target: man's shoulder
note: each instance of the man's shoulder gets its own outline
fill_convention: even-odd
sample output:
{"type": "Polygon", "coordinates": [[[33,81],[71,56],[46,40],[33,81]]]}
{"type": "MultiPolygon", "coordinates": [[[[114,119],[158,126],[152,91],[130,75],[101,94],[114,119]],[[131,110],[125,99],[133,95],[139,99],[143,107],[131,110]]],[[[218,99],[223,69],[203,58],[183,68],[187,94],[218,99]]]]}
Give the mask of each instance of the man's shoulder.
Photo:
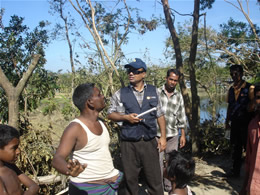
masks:
{"type": "Polygon", "coordinates": [[[14,172],[15,171],[10,168],[6,166],[2,166],[1,168],[0,166],[0,175],[1,177],[5,176],[9,176],[13,175],[17,176],[18,175],[14,172]]]}
{"type": "Polygon", "coordinates": [[[74,136],[78,135],[77,134],[82,132],[83,128],[81,124],[82,123],[84,124],[82,121],[76,118],[77,119],[72,120],[66,128],[65,127],[64,133],[68,134],[72,134],[74,136]]]}

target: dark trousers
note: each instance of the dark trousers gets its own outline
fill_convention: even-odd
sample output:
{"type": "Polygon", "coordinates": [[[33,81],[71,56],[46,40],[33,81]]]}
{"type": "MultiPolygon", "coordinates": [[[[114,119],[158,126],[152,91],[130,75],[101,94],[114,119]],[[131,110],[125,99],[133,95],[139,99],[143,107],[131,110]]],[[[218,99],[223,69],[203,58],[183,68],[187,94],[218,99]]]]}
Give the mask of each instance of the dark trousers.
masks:
{"type": "Polygon", "coordinates": [[[125,191],[124,195],[137,195],[139,190],[138,181],[138,177],[140,172],[142,168],[145,176],[148,191],[150,195],[163,195],[160,166],[159,161],[159,155],[157,147],[158,145],[155,138],[149,141],[142,140],[135,142],[126,141],[122,141],[121,144],[122,163],[125,176],[125,184],[126,186],[124,190],[125,191]]]}
{"type": "Polygon", "coordinates": [[[85,191],[79,189],[75,186],[73,184],[69,183],[69,195],[87,195],[89,194],[85,191]]]}
{"type": "Polygon", "coordinates": [[[240,169],[242,164],[242,153],[244,148],[246,150],[247,137],[248,125],[248,120],[244,120],[246,119],[242,120],[233,120],[231,124],[231,141],[232,152],[233,166],[233,171],[236,173],[240,173],[240,169]]]}

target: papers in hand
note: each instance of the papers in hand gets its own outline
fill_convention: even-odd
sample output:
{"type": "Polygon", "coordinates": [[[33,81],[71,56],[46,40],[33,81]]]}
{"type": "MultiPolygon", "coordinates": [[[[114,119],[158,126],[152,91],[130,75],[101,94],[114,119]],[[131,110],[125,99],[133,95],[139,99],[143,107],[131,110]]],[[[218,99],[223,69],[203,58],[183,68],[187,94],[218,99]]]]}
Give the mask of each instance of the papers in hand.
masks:
{"type": "Polygon", "coordinates": [[[136,117],[140,117],[151,112],[156,110],[158,108],[155,107],[153,108],[152,108],[136,116],[136,117]]]}

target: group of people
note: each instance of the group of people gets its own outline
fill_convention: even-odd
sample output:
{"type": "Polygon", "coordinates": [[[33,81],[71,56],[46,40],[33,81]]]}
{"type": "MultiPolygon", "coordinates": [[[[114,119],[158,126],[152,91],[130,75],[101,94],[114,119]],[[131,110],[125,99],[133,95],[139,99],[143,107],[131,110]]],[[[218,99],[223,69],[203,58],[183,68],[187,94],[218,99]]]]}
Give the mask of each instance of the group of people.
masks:
{"type": "MultiPolygon", "coordinates": [[[[52,162],[53,167],[59,172],[70,177],[69,184],[69,195],[75,195],[96,194],[111,195],[118,194],[119,184],[124,183],[123,187],[119,193],[123,195],[138,195],[139,187],[138,183],[142,169],[146,181],[148,193],[152,195],[163,195],[165,191],[171,194],[186,195],[191,193],[188,183],[193,177],[195,170],[195,163],[193,159],[187,158],[176,150],[185,146],[186,140],[185,136],[186,120],[184,102],[181,94],[176,88],[181,75],[177,69],[169,69],[166,74],[165,83],[162,87],[158,88],[145,82],[147,68],[145,63],[138,57],[132,62],[125,65],[130,84],[118,90],[111,98],[111,103],[108,109],[108,119],[120,123],[120,139],[121,159],[123,168],[122,172],[116,169],[113,164],[113,160],[109,150],[110,136],[105,123],[99,118],[99,114],[105,107],[105,99],[98,88],[92,83],[81,84],[75,90],[72,97],[74,105],[79,109],[80,115],[69,124],[64,131],[52,162]]],[[[39,189],[38,185],[25,175],[13,164],[20,152],[19,147],[19,133],[12,127],[5,125],[0,125],[0,194],[21,194],[22,189],[18,184],[22,183],[27,189],[26,194],[36,194],[39,189]]],[[[242,80],[242,75],[237,80],[239,70],[232,70],[231,76],[234,81],[233,89],[229,90],[228,101],[229,105],[226,126],[231,125],[231,139],[237,149],[234,160],[241,156],[244,139],[242,125],[236,126],[238,118],[234,119],[234,113],[240,113],[235,102],[239,101],[239,105],[245,101],[249,102],[250,98],[246,94],[252,88],[242,80]],[[237,129],[241,127],[241,132],[237,129]]],[[[259,115],[250,125],[250,138],[248,142],[247,159],[248,176],[245,182],[244,191],[249,189],[248,184],[259,181],[252,167],[257,168],[257,160],[252,161],[257,154],[260,108],[260,93],[259,88],[255,87],[255,96],[258,107],[259,115]]],[[[240,162],[236,162],[231,174],[237,174],[236,167],[240,167],[240,162]]],[[[243,107],[242,116],[247,109],[243,107]]]]}

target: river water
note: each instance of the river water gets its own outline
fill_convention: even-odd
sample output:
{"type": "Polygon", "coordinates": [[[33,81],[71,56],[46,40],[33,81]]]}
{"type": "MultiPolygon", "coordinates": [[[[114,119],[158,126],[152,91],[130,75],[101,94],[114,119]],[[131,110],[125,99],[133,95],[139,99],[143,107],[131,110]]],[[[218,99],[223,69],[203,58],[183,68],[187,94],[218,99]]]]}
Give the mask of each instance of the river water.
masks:
{"type": "MultiPolygon", "coordinates": [[[[211,111],[213,106],[210,102],[209,98],[207,97],[200,97],[200,123],[202,123],[206,120],[212,120],[212,118],[211,111]]],[[[227,109],[226,96],[220,96],[218,100],[219,100],[219,103],[216,104],[216,113],[217,123],[222,124],[224,124],[226,116],[227,109]]]]}

